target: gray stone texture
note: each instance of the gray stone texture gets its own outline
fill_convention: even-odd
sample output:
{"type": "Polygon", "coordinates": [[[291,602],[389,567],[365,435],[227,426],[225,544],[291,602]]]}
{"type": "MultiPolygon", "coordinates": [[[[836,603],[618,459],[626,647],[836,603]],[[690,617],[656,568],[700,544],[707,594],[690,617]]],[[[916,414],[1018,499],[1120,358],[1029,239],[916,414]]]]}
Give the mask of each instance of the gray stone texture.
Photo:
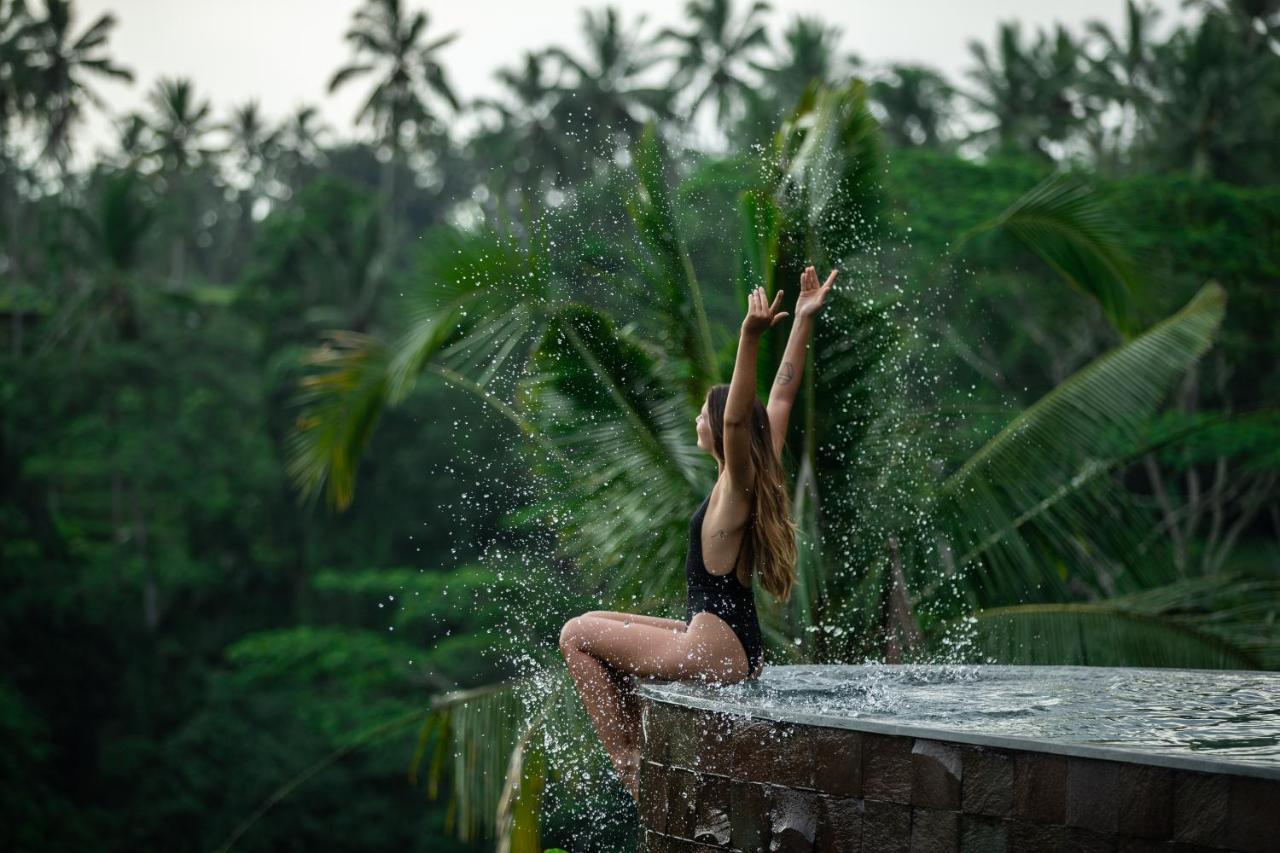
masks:
{"type": "Polygon", "coordinates": [[[780,788],[774,792],[770,814],[771,840],[769,850],[773,853],[813,853],[821,807],[818,794],[808,791],[780,788]]]}
{"type": "Polygon", "coordinates": [[[937,741],[916,739],[912,748],[912,781],[911,802],[913,806],[943,810],[959,810],[961,805],[962,757],[959,748],[937,741]]]}
{"type": "Polygon", "coordinates": [[[1116,762],[1119,785],[1120,819],[1119,832],[1125,836],[1163,841],[1171,838],[1173,831],[1173,816],[1175,771],[1164,768],[1116,762]]]}
{"type": "Polygon", "coordinates": [[[819,823],[815,847],[816,853],[862,853],[863,816],[865,808],[864,801],[852,798],[822,797],[822,818],[819,823]]]}
{"type": "Polygon", "coordinates": [[[1014,762],[1011,756],[1003,752],[979,748],[968,748],[963,750],[963,768],[961,809],[967,813],[1003,818],[1011,816],[1013,809],[1014,775],[1014,762]]]}
{"type": "Polygon", "coordinates": [[[862,795],[862,737],[861,733],[844,730],[817,728],[812,730],[811,740],[814,757],[814,787],[820,791],[842,797],[857,797],[862,795]]]}
{"type": "Polygon", "coordinates": [[[644,758],[640,771],[639,816],[648,853],[760,853],[1039,853],[1043,851],[1086,853],[1280,853],[1280,780],[1167,768],[1154,765],[953,743],[947,741],[763,721],[646,702],[644,709],[644,758]]]}
{"type": "Polygon", "coordinates": [[[701,775],[698,780],[697,804],[692,837],[696,841],[727,847],[730,841],[731,830],[730,811],[731,807],[730,788],[730,780],[724,777],[711,775],[701,775]]]}
{"type": "Polygon", "coordinates": [[[1231,846],[1250,853],[1273,853],[1280,848],[1280,782],[1253,778],[1235,777],[1230,780],[1228,800],[1228,813],[1226,842],[1231,846]]]}
{"type": "Polygon", "coordinates": [[[733,728],[733,778],[792,787],[813,788],[814,760],[811,742],[806,732],[793,725],[773,723],[765,721],[743,721],[733,728]]]}
{"type": "Polygon", "coordinates": [[[910,848],[911,853],[959,853],[960,835],[959,816],[958,812],[937,810],[917,807],[913,809],[910,848]]]}
{"type": "Polygon", "coordinates": [[[1067,760],[1065,756],[1026,752],[1015,755],[1014,817],[1026,821],[1060,824],[1064,822],[1067,781],[1067,760]]]}
{"type": "Polygon", "coordinates": [[[766,850],[770,840],[770,830],[771,788],[765,785],[735,780],[731,782],[730,801],[731,845],[734,849],[742,851],[766,850]]]}
{"type": "Polygon", "coordinates": [[[689,771],[669,766],[667,770],[668,775],[667,794],[668,798],[666,834],[680,838],[691,839],[694,829],[697,791],[695,775],[689,771]]]}
{"type": "Polygon", "coordinates": [[[862,848],[865,853],[908,853],[910,844],[911,810],[909,806],[895,803],[866,800],[864,804],[862,848]]]}
{"type": "Polygon", "coordinates": [[[1174,814],[1174,840],[1182,843],[1211,845],[1223,839],[1228,812],[1228,800],[1230,781],[1227,777],[1191,772],[1179,772],[1175,781],[1174,814]]]}
{"type": "Polygon", "coordinates": [[[876,734],[864,734],[862,741],[862,784],[864,795],[867,799],[904,804],[911,803],[912,773],[912,738],[888,736],[876,734]]]}
{"type": "Polygon", "coordinates": [[[975,815],[963,814],[961,818],[961,853],[1007,853],[1007,822],[999,819],[975,815]]]}
{"type": "Polygon", "coordinates": [[[1066,793],[1065,821],[1068,825],[1078,827],[1090,827],[1104,832],[1116,833],[1120,819],[1120,796],[1119,775],[1112,763],[1072,757],[1068,762],[1066,793]]]}
{"type": "Polygon", "coordinates": [[[656,832],[667,832],[667,809],[669,800],[667,790],[668,768],[650,761],[644,761],[641,765],[639,777],[639,793],[638,810],[641,823],[647,828],[656,832]]]}

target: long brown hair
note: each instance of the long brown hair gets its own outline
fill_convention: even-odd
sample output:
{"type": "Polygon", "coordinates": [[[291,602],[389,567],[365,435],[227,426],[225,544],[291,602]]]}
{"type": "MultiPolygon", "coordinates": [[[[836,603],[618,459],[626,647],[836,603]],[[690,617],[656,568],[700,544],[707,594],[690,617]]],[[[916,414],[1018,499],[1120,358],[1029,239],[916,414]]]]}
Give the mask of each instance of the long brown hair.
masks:
{"type": "MultiPolygon", "coordinates": [[[[775,453],[768,412],[758,398],[753,400],[748,426],[750,454],[755,478],[751,519],[751,544],[755,571],[763,587],[779,601],[789,600],[796,573],[797,554],[795,541],[796,525],[792,521],[784,471],[775,453]]],[[[717,383],[708,391],[707,404],[715,454],[724,461],[724,412],[730,385],[717,383]]]]}

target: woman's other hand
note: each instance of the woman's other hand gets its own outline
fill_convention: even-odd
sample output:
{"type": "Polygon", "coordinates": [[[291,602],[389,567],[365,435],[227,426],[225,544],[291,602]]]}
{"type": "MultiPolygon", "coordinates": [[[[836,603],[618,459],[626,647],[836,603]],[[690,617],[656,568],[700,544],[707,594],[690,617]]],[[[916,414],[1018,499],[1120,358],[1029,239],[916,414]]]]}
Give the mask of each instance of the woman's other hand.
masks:
{"type": "Polygon", "coordinates": [[[777,309],[781,302],[783,291],[779,290],[776,294],[772,304],[767,303],[763,287],[757,287],[748,295],[748,312],[742,326],[742,332],[756,336],[760,335],[789,315],[788,312],[778,312],[777,309]]]}
{"type": "Polygon", "coordinates": [[[825,297],[831,288],[838,274],[837,270],[833,269],[824,284],[819,285],[814,266],[809,266],[801,274],[801,291],[796,304],[796,317],[811,317],[817,313],[823,305],[825,297]]]}

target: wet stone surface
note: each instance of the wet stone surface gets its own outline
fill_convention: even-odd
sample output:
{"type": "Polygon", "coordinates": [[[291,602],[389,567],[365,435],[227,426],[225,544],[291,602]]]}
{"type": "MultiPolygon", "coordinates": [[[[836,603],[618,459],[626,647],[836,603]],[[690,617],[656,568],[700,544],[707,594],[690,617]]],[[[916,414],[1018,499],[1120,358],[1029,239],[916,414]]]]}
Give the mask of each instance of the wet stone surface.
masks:
{"type": "Polygon", "coordinates": [[[1085,757],[948,742],[943,731],[929,738],[758,719],[643,699],[644,760],[640,777],[640,816],[647,851],[867,853],[1015,853],[1060,850],[1106,853],[1200,853],[1228,851],[1272,853],[1280,836],[1280,779],[1209,773],[1085,757]]]}

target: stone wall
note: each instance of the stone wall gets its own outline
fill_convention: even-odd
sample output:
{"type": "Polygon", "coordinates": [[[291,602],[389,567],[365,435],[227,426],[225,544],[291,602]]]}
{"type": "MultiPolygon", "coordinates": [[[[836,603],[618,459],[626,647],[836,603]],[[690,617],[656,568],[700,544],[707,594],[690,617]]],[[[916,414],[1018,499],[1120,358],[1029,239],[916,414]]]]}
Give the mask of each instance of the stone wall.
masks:
{"type": "Polygon", "coordinates": [[[1280,850],[1280,780],[1244,775],[1218,774],[1044,752],[978,746],[932,739],[737,717],[648,699],[644,699],[644,757],[640,780],[640,814],[648,853],[735,851],[875,853],[1013,853],[1069,850],[1084,853],[1185,853],[1232,850],[1262,853],[1280,850]]]}

